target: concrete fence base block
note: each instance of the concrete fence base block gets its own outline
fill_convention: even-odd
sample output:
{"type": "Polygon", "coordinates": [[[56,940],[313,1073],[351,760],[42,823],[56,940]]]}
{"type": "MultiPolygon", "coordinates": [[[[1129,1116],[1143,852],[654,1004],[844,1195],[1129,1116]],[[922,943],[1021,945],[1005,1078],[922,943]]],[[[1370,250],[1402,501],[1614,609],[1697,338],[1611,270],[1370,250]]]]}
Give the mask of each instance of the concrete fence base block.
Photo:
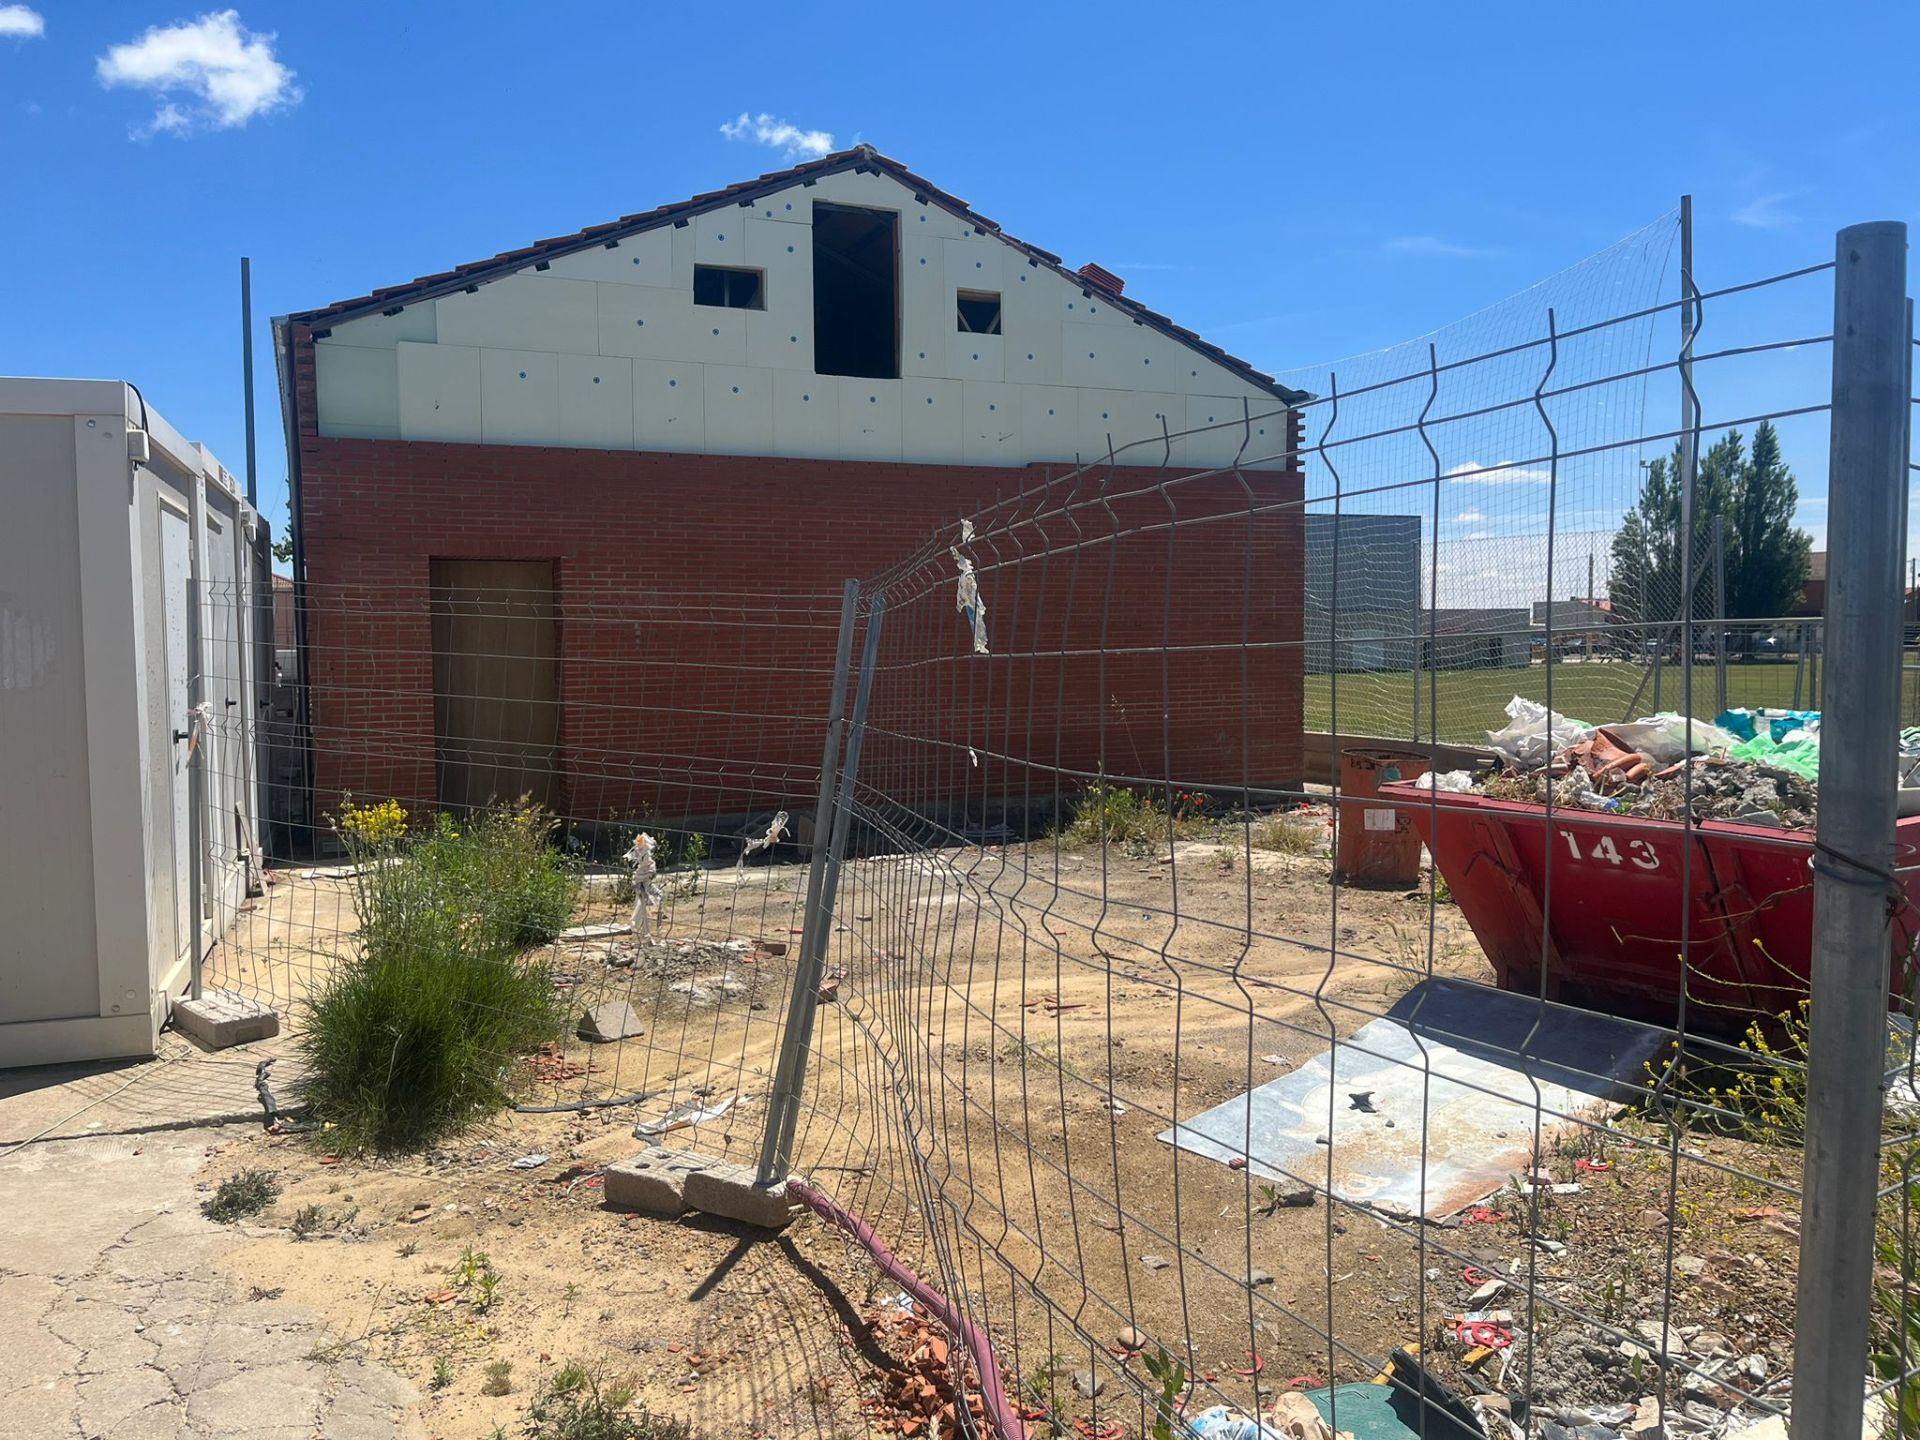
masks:
{"type": "Polygon", "coordinates": [[[668,1217],[678,1217],[688,1208],[684,1192],[687,1176],[712,1162],[707,1158],[691,1152],[652,1148],[630,1159],[608,1166],[604,1174],[603,1191],[607,1205],[668,1217]]]}
{"type": "Polygon", "coordinates": [[[604,1190],[607,1205],[673,1218],[690,1209],[765,1229],[783,1229],[793,1217],[784,1184],[764,1188],[756,1187],[754,1168],[685,1151],[655,1149],[606,1168],[604,1190]]]}
{"type": "Polygon", "coordinates": [[[756,1186],[756,1169],[750,1166],[716,1161],[707,1166],[688,1173],[684,1189],[685,1201],[689,1208],[761,1228],[777,1230],[791,1223],[793,1202],[787,1196],[784,1182],[764,1188],[756,1186]]]}
{"type": "Polygon", "coordinates": [[[277,1036],[280,1029],[279,1016],[270,1006],[231,990],[206,990],[200,1000],[183,998],[173,1001],[171,1015],[173,1027],[211,1048],[223,1048],[277,1036]]]}

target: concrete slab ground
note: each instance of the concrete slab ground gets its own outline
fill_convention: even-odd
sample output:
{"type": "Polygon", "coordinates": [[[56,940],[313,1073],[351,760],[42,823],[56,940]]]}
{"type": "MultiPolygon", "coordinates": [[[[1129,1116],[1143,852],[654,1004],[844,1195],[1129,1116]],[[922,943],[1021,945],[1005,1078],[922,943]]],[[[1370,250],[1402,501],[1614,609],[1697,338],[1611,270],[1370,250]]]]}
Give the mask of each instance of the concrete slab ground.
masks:
{"type": "MultiPolygon", "coordinates": [[[[407,1382],[358,1356],[309,1313],[246,1286],[218,1266],[222,1252],[242,1241],[200,1215],[193,1181],[209,1146],[240,1133],[232,1128],[196,1127],[44,1140],[0,1148],[0,1214],[6,1217],[8,1237],[0,1262],[0,1440],[37,1440],[51,1436],[131,1440],[396,1440],[422,1434],[408,1413],[416,1395],[407,1382]]],[[[81,1076],[79,1093],[56,1086],[29,1094],[40,1110],[82,1103],[94,1076],[81,1076]]],[[[106,1114],[122,1120],[142,1086],[118,1089],[106,1114]]],[[[26,1118],[16,1097],[0,1106],[9,1131],[26,1118]]]]}

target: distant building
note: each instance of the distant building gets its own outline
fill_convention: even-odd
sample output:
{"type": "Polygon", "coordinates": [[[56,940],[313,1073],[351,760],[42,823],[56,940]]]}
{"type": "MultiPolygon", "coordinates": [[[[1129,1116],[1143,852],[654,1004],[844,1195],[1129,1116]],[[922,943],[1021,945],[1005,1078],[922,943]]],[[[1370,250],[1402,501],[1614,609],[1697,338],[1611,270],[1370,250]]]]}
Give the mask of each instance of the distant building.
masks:
{"type": "MultiPolygon", "coordinates": [[[[700,789],[653,775],[636,757],[684,753],[671,702],[724,711],[730,699],[687,699],[687,676],[717,676],[708,628],[605,624],[607,605],[722,587],[748,609],[839,590],[846,577],[876,574],[964,514],[1039,488],[1082,458],[1120,453],[1097,483],[1181,479],[1180,518],[1254,509],[1246,526],[1179,525],[1173,578],[1116,591],[1111,612],[1084,603],[1044,642],[1072,652],[1139,635],[1175,648],[1170,675],[1143,645],[1099,686],[1090,667],[1033,722],[1055,764],[1094,771],[1110,743],[1113,694],[1248,687],[1249,740],[1206,720],[1171,736],[1167,766],[1187,779],[1294,781],[1300,761],[1299,473],[1293,466],[1295,407],[1306,398],[1126,295],[1123,280],[1094,265],[1072,270],[896,162],[864,146],[276,321],[319,812],[342,792],[458,807],[527,794],[572,817],[749,811],[812,794],[811,778],[700,789]],[[1225,544],[1237,578],[1250,527],[1261,578],[1245,655],[1207,645],[1242,604],[1199,551],[1225,544]]],[[[788,686],[782,700],[794,719],[704,758],[751,776],[812,776],[823,695],[788,686]]],[[[794,638],[779,658],[793,676],[832,665],[832,626],[794,638]]],[[[1167,563],[1168,539],[1142,528],[1121,573],[1167,563]]]]}
{"type": "Polygon", "coordinates": [[[1808,575],[1799,604],[1787,613],[1796,617],[1824,617],[1826,605],[1826,587],[1827,553],[1823,550],[1810,553],[1808,575]]]}
{"type": "Polygon", "coordinates": [[[1305,516],[1305,632],[1307,673],[1412,670],[1421,612],[1421,516],[1310,513],[1305,516]]]}
{"type": "Polygon", "coordinates": [[[1530,664],[1534,633],[1532,615],[1528,608],[1440,608],[1421,618],[1418,641],[1422,668],[1438,668],[1443,670],[1521,668],[1530,664]]]}

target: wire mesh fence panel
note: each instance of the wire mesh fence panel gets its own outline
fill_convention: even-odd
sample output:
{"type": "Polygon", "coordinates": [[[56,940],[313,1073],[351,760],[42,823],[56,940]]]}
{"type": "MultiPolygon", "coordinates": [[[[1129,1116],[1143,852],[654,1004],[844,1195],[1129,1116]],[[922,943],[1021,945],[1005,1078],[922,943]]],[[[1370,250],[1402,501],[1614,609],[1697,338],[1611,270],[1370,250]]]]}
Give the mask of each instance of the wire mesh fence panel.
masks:
{"type": "MultiPolygon", "coordinates": [[[[460,1101],[476,1115],[498,1098],[559,1112],[619,1105],[659,1132],[721,1121],[702,1137],[752,1150],[765,1116],[766,1080],[797,932],[841,597],[791,594],[634,595],[558,584],[550,562],[437,562],[411,596],[307,588],[305,694],[292,651],[281,651],[252,751],[233,709],[206,712],[210,864],[225,911],[204,964],[203,984],[278,1010],[297,1042],[275,1085],[344,1125],[357,1087],[402,1092],[438,1067],[468,1066],[481,1082],[460,1101]],[[260,783],[276,866],[260,868],[255,837],[231,833],[220,798],[242,783],[260,783]],[[386,1046],[413,1072],[368,1076],[368,1055],[386,1046]]],[[[469,1113],[424,1118],[389,1098],[375,1143],[453,1132],[469,1113]]],[[[210,624],[257,597],[215,589],[202,606],[210,624]]],[[[237,688],[236,677],[209,675],[209,694],[237,688]]]]}
{"type": "MultiPolygon", "coordinates": [[[[1148,435],[969,516],[863,587],[873,655],[863,754],[838,790],[853,848],[840,879],[793,1163],[980,1328],[960,1333],[977,1423],[1032,1433],[1365,1434],[1728,1434],[1786,1412],[1793,1397],[1805,1145],[1819,716],[1824,681],[1819,617],[1790,615],[1809,573],[1782,453],[1817,454],[1830,407],[1824,372],[1832,266],[1672,298],[1670,218],[1562,277],[1438,336],[1289,382],[1316,396],[1289,416],[1290,445],[1248,445],[1255,415],[1240,416],[1233,464],[1182,463],[1206,433],[1148,435]]],[[[1897,1407],[1907,1403],[1906,1273],[1889,1247],[1908,1198],[1890,1147],[1873,1366],[1897,1407]]],[[[1901,883],[1891,889],[1881,964],[1920,935],[1901,883]]]]}
{"type": "MultiPolygon", "coordinates": [[[[1002,495],[838,595],[749,588],[665,595],[544,560],[440,560],[399,586],[301,589],[298,644],[201,677],[196,784],[214,932],[200,983],[279,1008],[296,1035],[289,1093],[353,1143],[417,1150],[496,1108],[630,1112],[639,1142],[755,1163],[877,1261],[874,1292],[944,1329],[940,1382],[890,1375],[871,1410],[899,1433],[1298,1435],[1729,1434],[1782,1414],[1810,1388],[1829,1415],[1838,1360],[1808,1361],[1803,1241],[1873,1303],[1861,1399],[1912,1430],[1910,1168],[1913,826],[1834,849],[1816,828],[1835,735],[1908,693],[1897,636],[1876,650],[1824,628],[1791,475],[1860,418],[1827,373],[1842,262],[1715,288],[1672,274],[1673,216],[1538,288],[1417,342],[1286,378],[1310,398],[1119,436],[1093,464],[1010,472],[1002,495]],[[1802,1208],[1804,1173],[1837,1195],[1819,1140],[1845,1067],[1865,1105],[1888,1073],[1879,1211],[1802,1208]],[[1845,884],[1870,890],[1884,922],[1834,949],[1854,966],[1851,1041],[1819,1043],[1821,947],[1845,884]],[[1859,1044],[1859,983],[1892,961],[1895,1024],[1859,1044]],[[258,834],[235,799],[265,790],[258,834]]],[[[1834,555],[1835,617],[1899,603],[1856,547],[1834,555]]],[[[203,628],[283,598],[217,580],[200,593],[203,628]]],[[[1872,797],[1920,795],[1913,745],[1873,759],[1872,797]]],[[[1835,468],[1835,493],[1887,479],[1835,468]]]]}

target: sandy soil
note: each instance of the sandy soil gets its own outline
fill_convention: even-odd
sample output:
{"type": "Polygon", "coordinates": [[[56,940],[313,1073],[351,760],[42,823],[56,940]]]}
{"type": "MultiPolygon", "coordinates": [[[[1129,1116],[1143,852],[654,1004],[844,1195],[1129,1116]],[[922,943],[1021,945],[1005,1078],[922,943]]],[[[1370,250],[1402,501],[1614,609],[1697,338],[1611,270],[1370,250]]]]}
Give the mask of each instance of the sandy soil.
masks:
{"type": "MultiPolygon", "coordinates": [[[[1244,1172],[1174,1150],[1154,1137],[1167,1125],[1284,1073],[1383,1011],[1427,973],[1491,978],[1458,912],[1415,893],[1332,888],[1325,854],[1248,853],[1210,838],[1180,842],[1169,855],[1040,844],[869,857],[847,865],[793,1167],[871,1222],[900,1256],[985,1321],[1036,1425],[1119,1421],[1135,1434],[1147,1417],[1118,1369],[1141,1370],[1117,1343],[1129,1327],[1181,1358],[1201,1381],[1194,1403],[1251,1403],[1288,1382],[1366,1379],[1393,1346],[1435,1335],[1465,1297],[1467,1264],[1511,1267],[1524,1217],[1476,1231],[1394,1226],[1346,1205],[1276,1206],[1244,1172]]],[[[699,1218],[677,1224],[611,1213],[600,1202],[597,1169],[640,1148],[631,1128],[691,1106],[725,1113],[664,1140],[750,1161],[758,1149],[797,945],[804,867],[774,864],[677,883],[657,941],[594,932],[562,939],[550,957],[580,1006],[625,998],[647,1033],[610,1046],[568,1042],[530,1061],[531,1105],[646,1095],[635,1105],[502,1118],[444,1153],[397,1165],[331,1157],[311,1139],[260,1136],[217,1158],[205,1178],[253,1164],[281,1172],[287,1190],[232,1263],[254,1284],[283,1290],[421,1386],[428,1433],[450,1437],[512,1432],[529,1394],[558,1363],[580,1359],[636,1381],[647,1404],[691,1418],[702,1434],[868,1435],[899,1423],[875,1398],[886,1389],[886,1286],[864,1254],[809,1217],[772,1242],[699,1218]],[[461,1257],[479,1251],[499,1278],[497,1302],[480,1306],[461,1257]],[[510,1393],[483,1395],[488,1361],[510,1363],[510,1393]],[[289,1228],[308,1205],[307,1239],[289,1228]]],[[[340,947],[338,877],[310,876],[272,891],[253,918],[257,948],[231,947],[233,972],[296,994],[340,947]]],[[[624,919],[625,909],[603,884],[585,897],[577,920],[590,927],[624,919]]],[[[1580,1313],[1605,1268],[1554,1259],[1580,1313]]]]}

